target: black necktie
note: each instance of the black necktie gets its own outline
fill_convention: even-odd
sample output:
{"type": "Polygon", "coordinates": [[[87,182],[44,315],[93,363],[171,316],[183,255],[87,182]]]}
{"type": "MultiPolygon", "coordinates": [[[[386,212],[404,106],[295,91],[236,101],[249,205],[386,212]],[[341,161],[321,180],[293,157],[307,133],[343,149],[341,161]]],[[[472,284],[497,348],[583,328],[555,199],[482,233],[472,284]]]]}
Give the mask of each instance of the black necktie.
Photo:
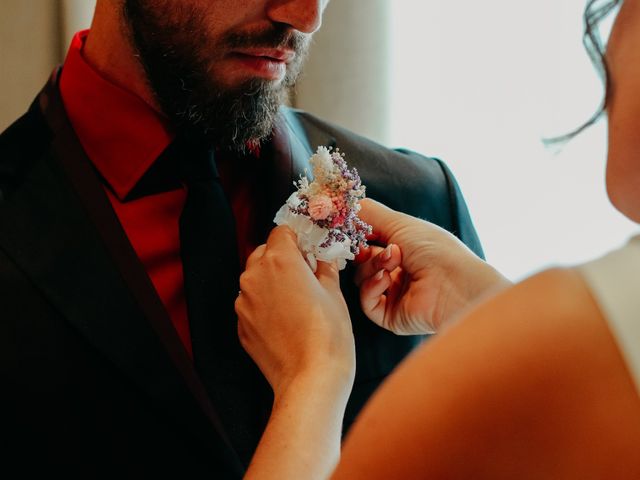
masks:
{"type": "Polygon", "coordinates": [[[185,290],[195,366],[203,381],[216,407],[229,436],[241,458],[249,459],[258,440],[265,420],[258,406],[265,403],[260,400],[257,390],[264,392],[264,381],[255,365],[241,347],[237,333],[237,321],[234,309],[234,303],[239,290],[239,261],[234,217],[228,201],[221,185],[215,161],[214,150],[192,145],[181,149],[183,153],[180,168],[187,190],[187,198],[180,220],[180,234],[185,290]]]}
{"type": "Polygon", "coordinates": [[[234,303],[238,290],[239,269],[234,217],[221,185],[212,150],[201,148],[187,148],[180,167],[187,190],[187,198],[180,220],[180,236],[185,288],[194,357],[197,368],[209,368],[214,360],[212,350],[220,340],[228,341],[227,335],[237,336],[235,322],[227,321],[234,316],[234,303]]]}

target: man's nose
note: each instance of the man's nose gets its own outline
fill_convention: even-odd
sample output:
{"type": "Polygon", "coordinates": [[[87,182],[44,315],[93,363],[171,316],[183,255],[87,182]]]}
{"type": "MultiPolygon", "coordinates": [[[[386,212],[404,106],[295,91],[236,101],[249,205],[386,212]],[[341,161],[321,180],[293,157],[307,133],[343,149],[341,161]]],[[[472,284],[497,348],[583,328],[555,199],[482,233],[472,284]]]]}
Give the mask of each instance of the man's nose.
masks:
{"type": "Polygon", "coordinates": [[[319,29],[322,23],[322,14],[329,0],[272,0],[267,7],[267,14],[273,22],[285,24],[298,31],[309,34],[313,33],[319,29]]]}

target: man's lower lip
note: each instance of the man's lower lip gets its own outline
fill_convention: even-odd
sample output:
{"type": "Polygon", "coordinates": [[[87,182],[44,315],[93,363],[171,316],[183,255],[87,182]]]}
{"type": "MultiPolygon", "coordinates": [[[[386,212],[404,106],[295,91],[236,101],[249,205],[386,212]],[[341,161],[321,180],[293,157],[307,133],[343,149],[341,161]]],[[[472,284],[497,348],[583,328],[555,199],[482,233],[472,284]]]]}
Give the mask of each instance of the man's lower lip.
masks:
{"type": "Polygon", "coordinates": [[[267,57],[239,54],[237,54],[233,57],[254,75],[270,80],[281,80],[285,75],[287,66],[285,62],[267,57]]]}

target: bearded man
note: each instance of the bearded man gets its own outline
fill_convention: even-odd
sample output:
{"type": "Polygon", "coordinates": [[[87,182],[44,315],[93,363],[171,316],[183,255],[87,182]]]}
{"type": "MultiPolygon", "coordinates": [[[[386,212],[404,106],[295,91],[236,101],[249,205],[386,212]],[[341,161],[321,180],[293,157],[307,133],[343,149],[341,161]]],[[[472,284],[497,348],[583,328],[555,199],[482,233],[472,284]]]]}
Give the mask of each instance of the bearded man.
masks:
{"type": "MultiPolygon", "coordinates": [[[[301,69],[313,34],[318,29],[328,0],[98,0],[91,30],[76,34],[67,56],[25,114],[0,136],[0,344],[2,381],[2,431],[5,459],[24,475],[37,471],[85,477],[175,475],[191,478],[241,478],[266,424],[273,400],[270,387],[240,346],[233,306],[243,265],[252,250],[266,240],[274,213],[286,199],[316,146],[339,147],[360,173],[369,195],[396,209],[427,219],[457,234],[475,253],[483,254],[457,183],[442,162],[405,151],[392,151],[306,113],[281,106],[301,69]]],[[[349,304],[356,338],[358,370],[346,417],[345,430],[375,387],[422,338],[396,337],[367,322],[361,313],[352,270],[343,274],[343,290],[349,304]]]]}

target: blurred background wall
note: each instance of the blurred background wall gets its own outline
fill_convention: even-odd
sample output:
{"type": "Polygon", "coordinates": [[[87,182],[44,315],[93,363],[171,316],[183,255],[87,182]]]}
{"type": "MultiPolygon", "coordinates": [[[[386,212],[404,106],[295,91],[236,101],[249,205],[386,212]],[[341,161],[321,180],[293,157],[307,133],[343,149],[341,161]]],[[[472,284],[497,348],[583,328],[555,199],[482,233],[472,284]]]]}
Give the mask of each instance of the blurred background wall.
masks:
{"type": "Polygon", "coordinates": [[[294,101],[297,106],[382,143],[388,143],[390,139],[391,84],[392,72],[390,68],[392,55],[391,28],[391,0],[334,0],[327,8],[321,30],[316,34],[304,74],[296,89],[294,101]]]}
{"type": "Polygon", "coordinates": [[[90,23],[95,0],[1,0],[0,5],[0,131],[5,129],[8,125],[26,110],[36,94],[46,81],[54,66],[62,62],[70,38],[77,29],[86,28],[90,23]]]}
{"type": "Polygon", "coordinates": [[[53,66],[59,61],[61,48],[60,27],[60,13],[58,3],[50,0],[3,0],[0,4],[0,130],[4,130],[17,116],[24,112],[35,95],[46,80],[53,66]]]}

